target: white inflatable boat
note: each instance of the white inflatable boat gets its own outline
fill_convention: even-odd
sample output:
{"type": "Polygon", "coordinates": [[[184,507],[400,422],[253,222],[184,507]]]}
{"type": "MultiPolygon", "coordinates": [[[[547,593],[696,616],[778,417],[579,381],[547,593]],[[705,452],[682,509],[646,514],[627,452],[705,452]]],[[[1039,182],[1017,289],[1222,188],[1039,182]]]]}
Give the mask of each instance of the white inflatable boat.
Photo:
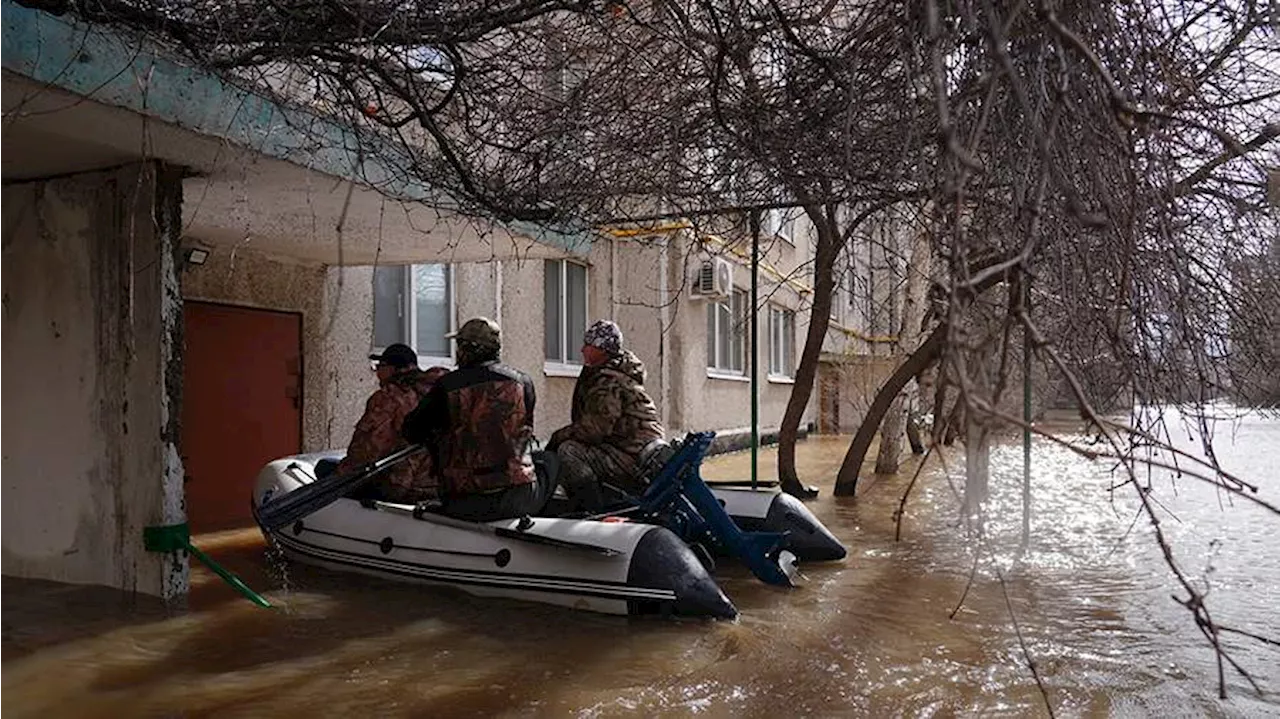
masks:
{"type": "MultiPolygon", "coordinates": [[[[476,595],[510,597],[612,614],[632,615],[653,614],[730,618],[738,613],[707,571],[714,564],[704,552],[701,557],[676,534],[664,527],[640,522],[541,517],[479,524],[459,520],[410,506],[383,502],[371,503],[342,498],[309,515],[264,534],[293,559],[341,571],[353,571],[396,580],[452,585],[476,595]]],[[[797,499],[777,491],[732,487],[712,487],[713,494],[737,526],[746,531],[774,532],[785,535],[783,547],[801,562],[843,559],[846,549],[797,499]]],[[[260,471],[252,498],[256,516],[260,507],[316,480],[318,464],[334,465],[345,453],[342,449],[283,458],[270,463],[260,471]]]]}
{"type": "MultiPolygon", "coordinates": [[[[631,615],[652,614],[731,618],[738,612],[691,550],[672,531],[642,523],[535,518],[523,526],[519,519],[477,525],[429,512],[416,512],[412,506],[377,502],[371,509],[352,499],[341,499],[277,532],[266,532],[290,558],[335,570],[360,572],[390,579],[456,586],[474,595],[511,597],[611,614],[631,615]]],[[[314,480],[316,462],[343,454],[330,452],[290,457],[270,462],[259,474],[253,497],[254,508],[314,480]]]]}

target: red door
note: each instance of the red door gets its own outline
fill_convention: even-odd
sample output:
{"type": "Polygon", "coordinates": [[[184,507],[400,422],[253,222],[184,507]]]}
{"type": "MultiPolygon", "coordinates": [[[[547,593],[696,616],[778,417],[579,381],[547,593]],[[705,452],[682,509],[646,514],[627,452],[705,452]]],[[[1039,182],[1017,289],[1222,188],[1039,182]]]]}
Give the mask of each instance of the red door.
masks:
{"type": "Polygon", "coordinates": [[[184,306],[185,340],[181,446],[186,476],[185,489],[187,514],[193,533],[251,525],[250,496],[258,470],[269,461],[301,451],[301,315],[199,302],[185,302],[184,306]]]}

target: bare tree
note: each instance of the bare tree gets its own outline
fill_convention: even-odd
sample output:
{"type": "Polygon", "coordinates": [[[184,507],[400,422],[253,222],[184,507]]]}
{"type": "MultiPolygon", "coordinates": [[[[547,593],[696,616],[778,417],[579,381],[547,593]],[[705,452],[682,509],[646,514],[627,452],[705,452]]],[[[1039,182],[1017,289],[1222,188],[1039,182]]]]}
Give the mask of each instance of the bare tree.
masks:
{"type": "MultiPolygon", "coordinates": [[[[1228,390],[1246,395],[1263,368],[1280,366],[1275,298],[1277,221],[1264,204],[1266,169],[1280,166],[1280,77],[1266,5],[1252,0],[1138,0],[1131,2],[955,0],[900,4],[885,1],[713,0],[600,7],[561,0],[440,4],[418,0],[343,0],[227,6],[206,0],[112,1],[35,4],[160,37],[203,63],[289,103],[324,101],[328,113],[346,122],[366,152],[378,152],[405,176],[439,190],[466,212],[568,227],[669,216],[695,216],[742,229],[749,214],[776,207],[802,208],[815,230],[810,326],[782,426],[778,473],[789,492],[802,489],[794,467],[795,435],[812,391],[830,314],[838,258],[849,243],[865,242],[864,223],[888,206],[910,202],[927,209],[912,268],[931,299],[927,326],[904,325],[898,352],[905,359],[877,394],[837,477],[836,494],[852,494],[870,441],[908,382],[936,364],[940,403],[955,391],[954,409],[935,404],[935,437],[946,431],[944,417],[963,417],[970,510],[979,511],[987,480],[984,448],[994,433],[1021,422],[1003,408],[1025,338],[1042,370],[1064,385],[1101,437],[1104,449],[1075,447],[1083,456],[1119,461],[1150,519],[1189,609],[1224,664],[1231,663],[1201,592],[1187,579],[1159,528],[1156,509],[1137,471],[1156,447],[1175,454],[1162,418],[1136,411],[1124,425],[1107,420],[1101,407],[1175,401],[1206,431],[1204,404],[1228,390]]],[[[1220,469],[1206,440],[1207,461],[1177,454],[1183,471],[1256,503],[1257,487],[1220,469]]]]}

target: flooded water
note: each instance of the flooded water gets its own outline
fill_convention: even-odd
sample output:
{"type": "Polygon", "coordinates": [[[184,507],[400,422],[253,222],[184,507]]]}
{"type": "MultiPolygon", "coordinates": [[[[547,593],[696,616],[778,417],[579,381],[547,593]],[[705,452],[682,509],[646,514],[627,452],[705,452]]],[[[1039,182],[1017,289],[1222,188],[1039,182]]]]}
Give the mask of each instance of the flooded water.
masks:
{"type": "MultiPolygon", "coordinates": [[[[1170,597],[1180,592],[1167,569],[1129,487],[1109,494],[1114,475],[1043,441],[1035,443],[1033,526],[1030,546],[1021,554],[1021,448],[1015,442],[995,448],[986,540],[966,537],[951,484],[961,472],[959,451],[943,455],[923,471],[907,508],[901,541],[894,541],[894,513],[914,466],[872,482],[856,501],[832,498],[829,489],[848,438],[813,438],[801,445],[802,478],[824,489],[811,508],[851,549],[844,563],[806,566],[803,587],[787,591],[763,586],[739,567],[721,567],[718,578],[743,615],[734,623],[615,618],[291,567],[284,578],[271,566],[256,530],[204,537],[197,541],[280,607],[264,611],[237,597],[206,572],[195,571],[191,611],[173,616],[100,592],[5,579],[3,703],[4,717],[653,716],[1048,716],[1048,709],[1024,656],[1032,657],[1056,716],[1280,716],[1280,648],[1226,635],[1232,654],[1270,694],[1260,697],[1228,667],[1228,700],[1218,700],[1215,657],[1188,613],[1170,597]],[[964,593],[976,550],[985,557],[960,610],[951,618],[964,593]]],[[[1215,619],[1245,631],[1280,639],[1280,517],[1163,473],[1152,478],[1178,558],[1208,595],[1215,619]]],[[[1251,419],[1223,429],[1216,445],[1225,466],[1263,485],[1262,496],[1276,502],[1280,422],[1251,419]]],[[[746,454],[715,458],[703,469],[707,478],[742,478],[747,472],[746,454]]]]}

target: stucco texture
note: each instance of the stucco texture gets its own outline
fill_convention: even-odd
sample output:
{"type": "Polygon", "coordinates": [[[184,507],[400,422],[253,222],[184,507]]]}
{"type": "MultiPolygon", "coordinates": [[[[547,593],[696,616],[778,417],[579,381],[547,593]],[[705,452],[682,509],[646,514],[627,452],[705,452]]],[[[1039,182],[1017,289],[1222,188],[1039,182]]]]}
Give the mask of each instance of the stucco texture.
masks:
{"type": "Polygon", "coordinates": [[[181,521],[180,475],[170,422],[173,367],[167,366],[176,340],[176,298],[172,286],[172,241],[158,206],[175,208],[179,200],[177,178],[149,163],[47,181],[8,185],[4,189],[3,279],[4,300],[3,553],[5,574],[85,584],[98,584],[165,596],[185,590],[185,562],[143,550],[142,528],[181,521]]]}

